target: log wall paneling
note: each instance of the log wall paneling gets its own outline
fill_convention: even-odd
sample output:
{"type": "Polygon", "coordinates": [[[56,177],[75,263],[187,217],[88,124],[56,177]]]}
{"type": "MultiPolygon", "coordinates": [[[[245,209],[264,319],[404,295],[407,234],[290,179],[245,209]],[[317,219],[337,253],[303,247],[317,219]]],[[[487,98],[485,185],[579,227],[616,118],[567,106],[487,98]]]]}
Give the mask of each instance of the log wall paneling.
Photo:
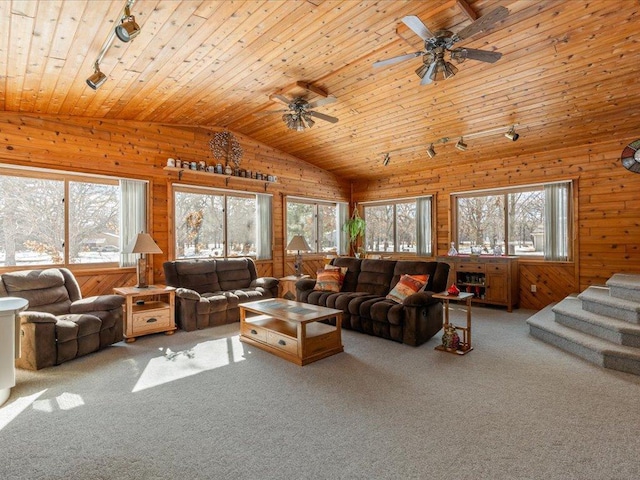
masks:
{"type": "MultiPolygon", "coordinates": [[[[199,162],[218,163],[213,157],[208,145],[213,133],[223,129],[215,127],[211,129],[167,126],[154,123],[40,115],[23,115],[0,111],[0,132],[5,147],[0,151],[0,164],[150,180],[150,232],[164,253],[152,256],[152,281],[159,283],[164,280],[162,264],[173,254],[171,187],[172,183],[179,183],[264,193],[264,183],[224,177],[213,175],[186,175],[179,181],[177,173],[165,170],[167,157],[199,162]]],[[[284,242],[280,233],[283,227],[283,194],[349,202],[349,185],[333,175],[292,156],[262,144],[241,134],[235,134],[244,151],[241,167],[278,176],[278,184],[267,188],[267,193],[273,193],[273,260],[268,262],[258,261],[258,269],[261,275],[281,277],[287,267],[283,254],[284,242]]],[[[85,296],[112,292],[112,287],[135,284],[135,269],[92,269],[90,273],[75,268],[85,296]]]]}

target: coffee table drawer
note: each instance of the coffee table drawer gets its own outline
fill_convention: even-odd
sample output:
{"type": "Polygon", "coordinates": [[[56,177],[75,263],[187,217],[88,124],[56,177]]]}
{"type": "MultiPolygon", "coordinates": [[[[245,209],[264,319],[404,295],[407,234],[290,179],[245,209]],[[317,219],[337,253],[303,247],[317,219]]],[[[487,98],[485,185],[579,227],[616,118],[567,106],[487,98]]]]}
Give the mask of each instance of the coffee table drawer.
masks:
{"type": "Polygon", "coordinates": [[[242,323],[241,334],[253,339],[263,342],[267,343],[267,330],[261,327],[252,324],[247,322],[242,323]]]}
{"type": "Polygon", "coordinates": [[[297,340],[287,336],[281,335],[275,332],[269,331],[267,333],[267,343],[270,345],[295,355],[297,354],[297,340]]]}

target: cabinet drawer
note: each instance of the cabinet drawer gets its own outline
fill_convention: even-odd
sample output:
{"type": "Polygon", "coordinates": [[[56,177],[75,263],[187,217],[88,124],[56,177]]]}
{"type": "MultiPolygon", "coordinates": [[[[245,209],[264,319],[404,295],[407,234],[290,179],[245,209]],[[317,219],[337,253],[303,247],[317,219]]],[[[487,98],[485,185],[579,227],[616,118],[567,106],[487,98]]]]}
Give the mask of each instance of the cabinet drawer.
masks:
{"type": "Polygon", "coordinates": [[[264,329],[251,323],[246,322],[242,324],[241,334],[247,337],[263,342],[267,343],[267,331],[264,329]]]}
{"type": "Polygon", "coordinates": [[[485,266],[484,264],[474,263],[459,263],[456,267],[456,271],[463,272],[474,272],[483,273],[485,270],[485,266]]]}
{"type": "Polygon", "coordinates": [[[267,343],[270,345],[292,354],[297,355],[297,340],[287,336],[282,335],[268,330],[267,335],[267,343]]]}
{"type": "Polygon", "coordinates": [[[507,265],[505,264],[487,264],[486,267],[486,272],[489,273],[506,273],[507,271],[507,265]]]}
{"type": "Polygon", "coordinates": [[[172,326],[170,310],[167,308],[162,309],[150,310],[133,314],[132,325],[133,331],[136,333],[148,330],[153,330],[170,329],[174,326],[172,326]]]}

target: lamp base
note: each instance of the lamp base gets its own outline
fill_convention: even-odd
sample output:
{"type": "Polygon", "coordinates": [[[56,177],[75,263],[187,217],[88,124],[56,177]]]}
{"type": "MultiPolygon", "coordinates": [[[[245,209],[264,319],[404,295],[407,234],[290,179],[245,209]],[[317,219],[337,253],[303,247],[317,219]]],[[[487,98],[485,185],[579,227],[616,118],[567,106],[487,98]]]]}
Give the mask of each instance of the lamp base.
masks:
{"type": "Polygon", "coordinates": [[[303,275],[302,270],[302,255],[299,253],[295,255],[295,261],[294,265],[295,271],[295,277],[299,277],[303,275]]]}
{"type": "Polygon", "coordinates": [[[138,260],[137,267],[137,277],[138,283],[135,288],[147,288],[149,287],[147,279],[147,263],[146,258],[143,253],[138,260]]]}

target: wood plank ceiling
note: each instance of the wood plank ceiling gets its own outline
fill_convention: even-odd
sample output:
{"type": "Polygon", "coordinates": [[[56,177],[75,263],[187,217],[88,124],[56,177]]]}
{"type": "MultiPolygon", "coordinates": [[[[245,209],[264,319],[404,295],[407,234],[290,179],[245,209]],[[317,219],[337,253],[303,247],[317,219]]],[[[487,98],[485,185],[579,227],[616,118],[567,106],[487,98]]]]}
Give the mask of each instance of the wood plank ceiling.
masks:
{"type": "Polygon", "coordinates": [[[115,39],[99,66],[109,79],[94,92],[85,82],[102,47],[123,11],[125,0],[5,0],[0,2],[0,110],[39,114],[118,119],[171,124],[228,127],[348,179],[372,179],[405,172],[425,172],[440,162],[476,162],[576,144],[587,144],[604,137],[633,135],[638,125],[640,47],[637,32],[640,2],[628,0],[511,0],[347,1],[321,0],[255,1],[137,0],[131,11],[143,31],[129,44],[115,39]],[[510,16],[489,29],[455,45],[498,51],[504,56],[493,65],[467,59],[454,77],[422,87],[414,70],[421,65],[420,57],[383,68],[371,67],[375,61],[423,49],[421,40],[400,21],[406,15],[416,15],[433,31],[444,28],[457,32],[498,6],[507,7],[510,16]],[[280,114],[259,115],[255,113],[283,109],[283,104],[270,98],[275,92],[290,97],[301,94],[311,101],[322,97],[296,85],[303,81],[338,98],[336,102],[316,110],[340,118],[335,125],[318,119],[314,127],[298,132],[286,129],[280,114]],[[431,160],[425,153],[427,145],[447,136],[450,141],[434,145],[438,155],[431,160]],[[515,123],[521,139],[512,143],[502,136],[515,123]],[[453,148],[456,141],[466,134],[469,148],[465,153],[453,148]],[[391,152],[388,167],[381,166],[385,154],[391,152]]]}

